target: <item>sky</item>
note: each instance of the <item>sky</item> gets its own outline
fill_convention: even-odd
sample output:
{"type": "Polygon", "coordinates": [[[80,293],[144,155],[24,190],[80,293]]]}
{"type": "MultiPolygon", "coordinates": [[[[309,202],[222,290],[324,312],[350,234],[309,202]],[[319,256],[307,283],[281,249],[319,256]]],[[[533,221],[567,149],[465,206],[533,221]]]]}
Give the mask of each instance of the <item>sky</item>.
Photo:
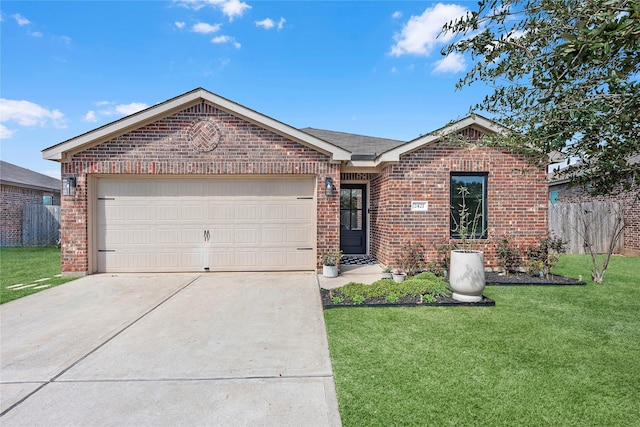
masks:
{"type": "Polygon", "coordinates": [[[468,115],[471,105],[480,102],[489,89],[481,85],[456,90],[455,85],[471,66],[471,59],[458,56],[443,57],[440,52],[451,36],[437,37],[443,24],[477,6],[475,1],[440,2],[420,1],[269,1],[234,0],[112,1],[1,1],[0,8],[0,159],[53,177],[60,177],[59,163],[42,159],[41,150],[199,87],[297,128],[309,127],[408,141],[468,115]]]}

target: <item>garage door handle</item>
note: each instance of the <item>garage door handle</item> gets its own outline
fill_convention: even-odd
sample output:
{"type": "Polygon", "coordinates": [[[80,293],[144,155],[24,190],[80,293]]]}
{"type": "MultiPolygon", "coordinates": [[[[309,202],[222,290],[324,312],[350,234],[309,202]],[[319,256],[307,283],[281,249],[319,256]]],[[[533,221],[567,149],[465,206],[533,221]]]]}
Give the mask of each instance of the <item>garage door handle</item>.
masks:
{"type": "Polygon", "coordinates": [[[207,242],[210,240],[210,234],[209,230],[204,230],[204,241],[207,242]]]}

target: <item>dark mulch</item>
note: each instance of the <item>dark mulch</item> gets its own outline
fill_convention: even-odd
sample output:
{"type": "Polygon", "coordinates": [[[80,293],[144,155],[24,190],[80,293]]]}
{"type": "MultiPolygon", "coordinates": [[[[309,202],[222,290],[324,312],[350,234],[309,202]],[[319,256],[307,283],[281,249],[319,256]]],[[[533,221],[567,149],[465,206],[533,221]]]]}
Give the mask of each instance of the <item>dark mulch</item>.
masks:
{"type": "Polygon", "coordinates": [[[421,302],[420,297],[405,297],[401,298],[396,302],[388,302],[384,297],[368,299],[362,304],[355,304],[352,300],[346,299],[340,303],[334,303],[331,297],[329,289],[320,289],[324,309],[344,307],[394,307],[403,306],[407,307],[426,306],[495,306],[495,301],[489,298],[483,296],[483,300],[478,302],[463,302],[457,301],[450,297],[436,297],[436,302],[431,303],[425,302],[421,302]]]}
{"type": "Polygon", "coordinates": [[[525,273],[511,272],[507,277],[506,275],[492,272],[488,272],[485,274],[486,280],[486,285],[503,286],[535,285],[540,286],[569,285],[586,285],[586,282],[562,276],[551,274],[547,277],[531,276],[525,273]]]}

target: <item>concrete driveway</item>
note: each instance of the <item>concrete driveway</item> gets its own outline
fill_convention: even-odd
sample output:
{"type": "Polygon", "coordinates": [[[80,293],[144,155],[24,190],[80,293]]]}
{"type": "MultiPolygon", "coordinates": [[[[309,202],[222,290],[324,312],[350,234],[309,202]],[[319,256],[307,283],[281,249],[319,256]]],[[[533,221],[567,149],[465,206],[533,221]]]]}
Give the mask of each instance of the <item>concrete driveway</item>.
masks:
{"type": "Polygon", "coordinates": [[[0,396],[3,427],[46,425],[162,426],[189,425],[281,425],[338,426],[340,420],[316,275],[312,273],[212,273],[201,275],[94,275],[0,306],[1,344],[0,396]]]}

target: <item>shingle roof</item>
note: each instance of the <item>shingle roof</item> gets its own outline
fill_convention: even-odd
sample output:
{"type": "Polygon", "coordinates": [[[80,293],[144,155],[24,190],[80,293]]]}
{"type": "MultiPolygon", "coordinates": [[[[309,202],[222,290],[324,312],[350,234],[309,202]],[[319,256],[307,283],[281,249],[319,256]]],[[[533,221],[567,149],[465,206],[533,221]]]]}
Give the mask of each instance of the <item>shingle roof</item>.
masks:
{"type": "Polygon", "coordinates": [[[318,129],[307,127],[307,128],[298,129],[306,133],[349,151],[355,156],[374,157],[389,150],[397,147],[406,143],[405,141],[396,140],[362,135],[318,129]]]}
{"type": "Polygon", "coordinates": [[[32,171],[4,161],[0,161],[0,181],[4,184],[15,186],[55,192],[60,192],[61,181],[55,178],[32,171]]]}

